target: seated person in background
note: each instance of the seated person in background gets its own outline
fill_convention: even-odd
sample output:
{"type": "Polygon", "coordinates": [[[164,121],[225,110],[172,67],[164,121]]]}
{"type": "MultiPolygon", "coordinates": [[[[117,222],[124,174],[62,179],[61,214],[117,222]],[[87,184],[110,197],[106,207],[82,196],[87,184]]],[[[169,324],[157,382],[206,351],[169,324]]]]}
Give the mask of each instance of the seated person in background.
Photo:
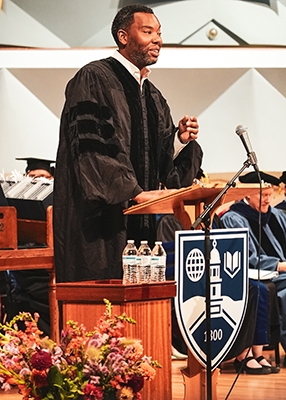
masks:
{"type": "Polygon", "coordinates": [[[286,212],[286,171],[283,171],[281,177],[280,175],[280,180],[284,185],[284,200],[276,205],[275,208],[282,210],[285,214],[286,212]]]}
{"type": "MultiPolygon", "coordinates": [[[[271,207],[270,203],[273,192],[273,185],[279,186],[280,182],[279,179],[271,175],[260,172],[261,179],[266,183],[269,183],[269,187],[262,189],[261,210],[261,247],[259,243],[260,229],[259,225],[260,197],[260,189],[258,188],[256,193],[246,197],[242,200],[232,205],[229,210],[220,217],[226,228],[240,228],[245,227],[249,229],[249,268],[274,271],[279,271],[279,276],[272,280],[276,287],[277,292],[281,318],[280,331],[281,343],[284,350],[286,352],[286,271],[286,215],[278,209],[271,207]]],[[[247,358],[244,362],[244,370],[249,373],[259,373],[258,369],[261,367],[266,368],[270,366],[262,355],[263,345],[254,349],[254,358],[251,359],[247,358]],[[257,372],[248,371],[255,368],[257,372]]],[[[251,172],[239,178],[242,183],[259,183],[259,177],[257,172],[251,172]]],[[[236,366],[238,369],[247,351],[245,351],[237,357],[236,366]]],[[[274,370],[270,372],[278,372],[274,370]]]]}
{"type": "Polygon", "coordinates": [[[51,164],[55,163],[55,161],[42,159],[34,158],[16,158],[16,160],[23,160],[27,162],[27,166],[25,170],[27,176],[34,178],[45,178],[51,180],[52,178],[53,180],[55,167],[51,166],[51,164]]]}
{"type": "MultiPolygon", "coordinates": [[[[26,270],[20,271],[8,271],[7,275],[8,279],[8,290],[7,303],[5,309],[7,316],[7,320],[10,320],[21,311],[29,312],[33,315],[36,311],[40,316],[38,327],[47,335],[49,335],[50,329],[49,302],[48,293],[49,275],[46,270],[39,269],[30,271],[26,270]]],[[[54,169],[51,165],[54,161],[32,158],[17,158],[17,160],[27,160],[26,174],[31,177],[40,178],[53,179],[54,169]]],[[[33,244],[29,243],[27,247],[39,246],[37,243],[33,244]]]]}
{"type": "Polygon", "coordinates": [[[235,358],[234,365],[236,371],[254,375],[261,375],[273,373],[278,373],[280,369],[279,365],[273,366],[265,360],[262,353],[264,346],[268,345],[275,346],[279,344],[279,311],[276,288],[274,283],[270,281],[260,281],[249,279],[249,287],[248,300],[246,312],[242,326],[237,337],[224,361],[235,358]],[[258,286],[259,288],[259,299],[258,296],[258,286]]]}

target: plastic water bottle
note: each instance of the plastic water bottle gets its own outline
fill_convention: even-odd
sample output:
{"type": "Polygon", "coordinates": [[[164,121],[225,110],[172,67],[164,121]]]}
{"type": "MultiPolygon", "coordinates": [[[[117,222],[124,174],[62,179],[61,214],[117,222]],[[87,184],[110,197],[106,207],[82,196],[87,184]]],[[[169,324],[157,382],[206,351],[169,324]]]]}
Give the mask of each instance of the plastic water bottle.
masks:
{"type": "Polygon", "coordinates": [[[126,246],[123,251],[122,257],[123,271],[123,283],[124,285],[129,284],[136,284],[140,283],[140,272],[139,267],[137,263],[137,249],[134,243],[134,240],[128,240],[126,246]]]}
{"type": "Polygon", "coordinates": [[[166,280],[166,253],[162,245],[162,241],[156,241],[151,253],[151,280],[154,282],[162,282],[166,280]]]}
{"type": "Polygon", "coordinates": [[[151,281],[151,250],[149,246],[147,241],[144,240],[140,242],[140,246],[137,253],[137,262],[140,267],[140,282],[143,283],[150,283],[151,281]]]}

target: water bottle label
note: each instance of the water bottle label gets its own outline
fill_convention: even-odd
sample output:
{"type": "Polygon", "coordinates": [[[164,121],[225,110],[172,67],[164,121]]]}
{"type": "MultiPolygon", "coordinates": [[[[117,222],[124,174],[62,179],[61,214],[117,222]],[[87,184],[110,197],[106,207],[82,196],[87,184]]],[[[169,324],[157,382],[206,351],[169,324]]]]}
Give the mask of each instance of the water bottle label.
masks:
{"type": "Polygon", "coordinates": [[[152,256],[152,257],[151,261],[152,265],[165,265],[166,263],[166,256],[152,256]]]}
{"type": "Polygon", "coordinates": [[[148,265],[150,265],[151,259],[151,257],[149,256],[141,256],[140,264],[143,266],[148,265]]]}
{"type": "Polygon", "coordinates": [[[151,259],[151,270],[152,268],[151,277],[151,281],[156,282],[161,282],[165,281],[166,277],[165,278],[166,264],[166,256],[157,256],[153,255],[151,259]]]}
{"type": "Polygon", "coordinates": [[[152,256],[151,261],[151,265],[154,266],[158,265],[160,260],[160,257],[158,256],[152,256]]]}
{"type": "Polygon", "coordinates": [[[136,256],[123,256],[123,264],[127,264],[132,265],[136,264],[137,258],[136,256]]]}

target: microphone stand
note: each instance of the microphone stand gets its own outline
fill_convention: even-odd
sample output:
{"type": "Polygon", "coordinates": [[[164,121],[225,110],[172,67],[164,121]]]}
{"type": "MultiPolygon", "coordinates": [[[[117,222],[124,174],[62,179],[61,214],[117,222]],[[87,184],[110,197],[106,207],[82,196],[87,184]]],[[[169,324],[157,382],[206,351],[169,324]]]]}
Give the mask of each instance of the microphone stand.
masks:
{"type": "Polygon", "coordinates": [[[204,238],[204,249],[205,271],[206,275],[205,279],[206,303],[206,345],[207,367],[207,386],[206,384],[207,392],[206,400],[212,400],[212,385],[211,362],[211,322],[210,303],[211,299],[210,288],[210,213],[216,204],[222,197],[227,191],[231,187],[235,187],[236,184],[235,181],[241,174],[248,167],[253,164],[252,160],[249,155],[247,160],[246,160],[241,168],[234,176],[225,186],[222,190],[209,205],[205,205],[204,210],[196,219],[192,225],[191,230],[196,229],[201,223],[205,224],[203,229],[205,233],[204,238]]]}

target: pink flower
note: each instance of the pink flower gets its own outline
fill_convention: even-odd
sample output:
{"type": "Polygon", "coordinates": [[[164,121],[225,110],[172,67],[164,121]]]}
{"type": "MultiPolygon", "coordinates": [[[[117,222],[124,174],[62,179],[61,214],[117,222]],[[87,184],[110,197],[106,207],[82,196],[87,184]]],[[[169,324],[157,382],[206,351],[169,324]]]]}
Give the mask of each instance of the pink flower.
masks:
{"type": "Polygon", "coordinates": [[[145,379],[150,379],[150,380],[154,378],[156,374],[156,373],[155,369],[152,366],[145,362],[142,362],[139,369],[143,377],[145,377],[145,379]]]}
{"type": "Polygon", "coordinates": [[[88,383],[83,390],[84,394],[84,399],[87,400],[102,400],[104,395],[104,393],[101,387],[97,387],[92,384],[90,384],[88,383]]]}

